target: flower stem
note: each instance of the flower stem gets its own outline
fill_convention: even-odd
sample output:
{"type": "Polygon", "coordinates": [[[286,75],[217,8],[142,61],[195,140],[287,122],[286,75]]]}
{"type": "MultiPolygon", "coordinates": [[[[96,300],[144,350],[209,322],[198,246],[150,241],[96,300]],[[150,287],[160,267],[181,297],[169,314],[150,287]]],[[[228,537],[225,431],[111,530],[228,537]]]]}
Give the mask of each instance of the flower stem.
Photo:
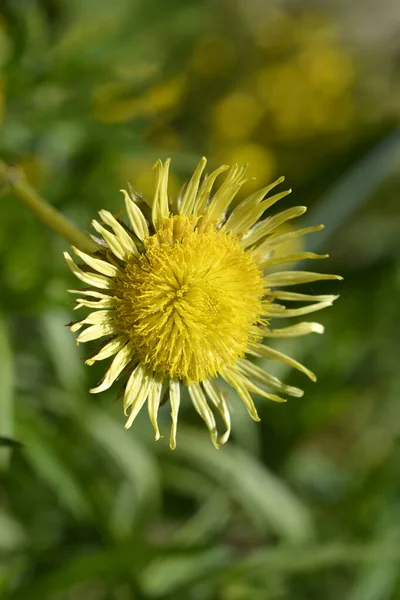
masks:
{"type": "Polygon", "coordinates": [[[2,161],[0,161],[0,187],[6,190],[10,190],[36,217],[71,244],[84,251],[90,253],[96,251],[96,245],[74,225],[44,200],[26,180],[22,172],[17,168],[8,166],[2,161]]]}

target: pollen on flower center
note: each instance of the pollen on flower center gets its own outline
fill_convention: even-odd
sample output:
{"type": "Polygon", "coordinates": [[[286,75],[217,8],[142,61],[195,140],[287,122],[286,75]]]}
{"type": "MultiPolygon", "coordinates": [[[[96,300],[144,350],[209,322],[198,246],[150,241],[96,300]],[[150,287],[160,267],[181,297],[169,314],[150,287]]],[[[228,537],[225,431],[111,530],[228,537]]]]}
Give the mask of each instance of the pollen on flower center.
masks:
{"type": "Polygon", "coordinates": [[[259,323],[262,310],[263,282],[261,273],[250,252],[244,252],[237,239],[221,230],[215,230],[212,226],[202,228],[197,217],[174,216],[164,219],[157,233],[144,241],[145,251],[139,258],[131,258],[118,282],[116,293],[120,300],[116,315],[122,331],[128,335],[140,361],[163,375],[193,383],[215,376],[225,366],[234,364],[239,356],[243,356],[254,336],[254,324],[259,323]]]}

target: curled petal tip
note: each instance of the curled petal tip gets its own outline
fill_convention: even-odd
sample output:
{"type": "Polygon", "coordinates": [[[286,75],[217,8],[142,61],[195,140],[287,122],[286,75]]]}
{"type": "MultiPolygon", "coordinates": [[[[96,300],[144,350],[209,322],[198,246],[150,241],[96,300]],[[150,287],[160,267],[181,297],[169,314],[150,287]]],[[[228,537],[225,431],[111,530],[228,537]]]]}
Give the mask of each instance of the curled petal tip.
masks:
{"type": "Polygon", "coordinates": [[[216,431],[214,432],[215,431],[211,432],[211,439],[213,444],[216,449],[219,449],[220,447],[219,442],[218,444],[218,439],[217,435],[218,435],[216,431]]]}
{"type": "Polygon", "coordinates": [[[230,432],[228,431],[221,436],[220,437],[220,442],[223,446],[228,440],[230,435],[230,432]]]}

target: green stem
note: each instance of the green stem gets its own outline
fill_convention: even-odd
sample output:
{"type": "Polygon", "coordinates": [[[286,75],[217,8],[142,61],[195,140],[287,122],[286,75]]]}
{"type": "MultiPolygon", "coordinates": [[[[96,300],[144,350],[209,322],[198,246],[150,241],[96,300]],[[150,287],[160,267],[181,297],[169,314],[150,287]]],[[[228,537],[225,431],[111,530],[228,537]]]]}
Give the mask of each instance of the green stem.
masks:
{"type": "Polygon", "coordinates": [[[92,253],[96,251],[96,245],[87,237],[74,225],[44,200],[39,195],[35,190],[25,179],[21,171],[15,168],[8,167],[4,162],[0,161],[0,186],[11,190],[14,195],[32,212],[36,215],[36,217],[71,244],[85,252],[92,253]]]}

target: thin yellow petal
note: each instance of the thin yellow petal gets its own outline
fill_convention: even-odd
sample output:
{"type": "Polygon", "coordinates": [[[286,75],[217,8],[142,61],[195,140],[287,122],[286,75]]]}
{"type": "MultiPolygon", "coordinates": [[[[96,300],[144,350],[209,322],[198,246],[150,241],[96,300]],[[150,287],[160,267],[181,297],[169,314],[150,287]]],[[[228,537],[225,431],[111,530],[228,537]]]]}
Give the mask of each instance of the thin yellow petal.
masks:
{"type": "Polygon", "coordinates": [[[226,178],[211,200],[209,205],[206,209],[203,223],[219,222],[243,184],[248,180],[243,178],[247,168],[246,164],[239,168],[236,164],[230,170],[226,178]]]}
{"type": "MultiPolygon", "coordinates": [[[[260,204],[268,193],[275,187],[284,181],[284,177],[280,177],[280,178],[249,196],[239,203],[234,209],[229,217],[225,226],[227,231],[228,231],[234,235],[245,233],[254,222],[253,217],[248,218],[260,204]]],[[[275,195],[270,198],[265,200],[260,215],[281,198],[291,192],[287,191],[282,194],[275,195]]]]}
{"type": "Polygon", "coordinates": [[[64,257],[67,265],[74,275],[79,279],[85,283],[92,286],[102,289],[110,289],[115,285],[112,279],[110,279],[106,276],[84,271],[80,269],[73,260],[71,256],[66,252],[64,252],[64,257]]]}
{"type": "Polygon", "coordinates": [[[180,205],[179,210],[179,214],[189,216],[195,213],[193,211],[194,208],[198,191],[201,177],[207,162],[207,158],[203,157],[198,164],[195,171],[192,176],[187,186],[180,205]]]}
{"type": "Polygon", "coordinates": [[[242,374],[258,382],[263,385],[279,391],[293,397],[302,397],[305,393],[299,388],[285,384],[276,377],[266,371],[257,365],[246,359],[238,359],[238,360],[235,366],[242,374]]]}
{"type": "Polygon", "coordinates": [[[299,206],[297,207],[292,207],[266,219],[257,225],[250,231],[248,235],[243,237],[242,243],[247,247],[253,245],[272,233],[277,228],[287,221],[300,216],[306,213],[307,207],[303,206],[299,206]]]}
{"type": "Polygon", "coordinates": [[[136,236],[142,241],[149,236],[149,232],[147,223],[145,218],[142,212],[135,202],[131,199],[127,191],[123,189],[119,190],[124,194],[124,199],[127,212],[132,229],[136,236]]]}
{"type": "Polygon", "coordinates": [[[169,216],[168,195],[168,178],[170,159],[167,159],[164,164],[159,159],[154,167],[156,171],[156,189],[152,207],[152,220],[155,228],[158,229],[161,225],[163,220],[169,216]]]}
{"type": "Polygon", "coordinates": [[[150,386],[148,398],[148,411],[151,423],[155,432],[155,441],[159,440],[161,436],[158,425],[158,411],[160,403],[161,398],[162,384],[163,378],[156,374],[150,386]]]}
{"type": "Polygon", "coordinates": [[[92,225],[95,230],[101,235],[107,244],[108,247],[115,256],[121,260],[125,261],[130,257],[123,245],[114,234],[109,231],[99,223],[95,220],[92,220],[92,225]]]}
{"type": "Polygon", "coordinates": [[[81,251],[77,247],[71,246],[76,255],[80,257],[86,264],[101,274],[110,277],[115,277],[121,274],[121,271],[117,267],[113,265],[108,262],[95,258],[92,256],[81,251]]]}
{"type": "Polygon", "coordinates": [[[268,294],[269,297],[276,298],[279,300],[298,301],[324,302],[329,302],[331,303],[339,297],[336,295],[327,295],[329,294],[317,295],[307,294],[291,292],[283,290],[275,290],[268,294]]]}
{"type": "Polygon", "coordinates": [[[276,235],[269,237],[261,244],[257,248],[257,252],[265,255],[269,253],[271,249],[282,244],[293,241],[295,239],[311,233],[321,231],[325,226],[321,224],[322,225],[313,226],[292,231],[276,235]]]}
{"type": "Polygon", "coordinates": [[[90,366],[94,364],[94,362],[106,359],[112,356],[121,350],[125,345],[129,339],[127,335],[119,335],[109,342],[95,355],[89,359],[86,360],[85,363],[90,366]]]}
{"type": "Polygon", "coordinates": [[[83,323],[92,325],[111,322],[113,318],[114,312],[106,309],[102,310],[97,310],[90,313],[82,322],[83,323]]]}
{"type": "Polygon", "coordinates": [[[221,444],[225,444],[229,438],[231,430],[231,424],[229,408],[224,394],[215,383],[211,380],[204,380],[202,383],[205,391],[210,399],[219,411],[226,426],[226,430],[224,434],[220,436],[220,440],[221,444]]]}
{"type": "Polygon", "coordinates": [[[215,418],[210,408],[207,403],[206,398],[203,392],[198,384],[193,384],[188,386],[188,390],[193,404],[196,410],[202,418],[206,424],[209,430],[212,442],[217,449],[219,448],[218,439],[218,435],[216,425],[215,418]]]}
{"type": "Polygon", "coordinates": [[[287,401],[286,399],[276,395],[277,394],[272,394],[264,390],[258,386],[251,380],[241,374],[239,369],[235,371],[239,376],[242,382],[245,387],[249,392],[253,392],[261,396],[278,403],[286,403],[287,401]]]}
{"type": "Polygon", "coordinates": [[[259,334],[264,337],[273,338],[289,338],[303,336],[312,333],[324,334],[324,328],[321,324],[314,322],[303,322],[298,324],[279,329],[268,329],[268,328],[259,330],[259,334]]]}
{"type": "Polygon", "coordinates": [[[114,382],[119,376],[126,367],[131,361],[134,355],[134,348],[130,344],[126,344],[116,355],[106,373],[101,383],[97,387],[90,389],[90,393],[99,393],[109,389],[114,382]]]}
{"type": "Polygon", "coordinates": [[[323,302],[319,302],[299,308],[291,309],[286,309],[282,310],[282,306],[277,306],[275,302],[271,304],[265,309],[265,314],[270,317],[289,318],[295,317],[302,316],[313,313],[328,307],[332,306],[334,300],[338,298],[338,296],[336,296],[331,300],[323,302]]]}
{"type": "Polygon", "coordinates": [[[71,326],[71,331],[74,332],[78,331],[83,326],[86,324],[91,325],[103,324],[112,323],[112,312],[105,310],[98,310],[91,313],[84,319],[76,323],[71,326]]]}
{"type": "Polygon", "coordinates": [[[169,397],[171,408],[171,416],[172,422],[170,434],[170,447],[173,451],[176,447],[176,438],[177,430],[178,416],[180,404],[180,381],[171,379],[169,383],[169,397]]]}
{"type": "Polygon", "coordinates": [[[241,376],[237,372],[227,368],[226,368],[221,371],[221,375],[228,384],[235,389],[240,397],[244,403],[252,419],[256,421],[261,421],[251,396],[246,388],[244,384],[241,376]]]}
{"type": "Polygon", "coordinates": [[[126,417],[129,409],[130,411],[129,416],[125,426],[126,430],[130,427],[146,400],[148,396],[150,386],[153,379],[151,372],[139,364],[137,368],[132,373],[128,381],[125,392],[124,401],[124,410],[126,417]]]}
{"type": "Polygon", "coordinates": [[[84,343],[90,341],[109,335],[115,334],[115,326],[109,322],[104,324],[99,324],[90,326],[80,333],[77,339],[77,343],[84,343]]]}
{"type": "Polygon", "coordinates": [[[80,294],[93,297],[95,298],[106,299],[111,298],[108,294],[94,290],[87,290],[83,289],[79,290],[68,289],[67,291],[70,293],[76,294],[80,294]]]}
{"type": "Polygon", "coordinates": [[[326,274],[302,271],[284,271],[269,274],[265,276],[265,282],[268,287],[282,287],[301,284],[323,280],[340,280],[344,279],[340,276],[332,274],[326,274]]]}
{"type": "Polygon", "coordinates": [[[213,186],[218,176],[224,172],[229,168],[226,164],[213,171],[210,175],[208,175],[205,179],[202,184],[197,195],[193,209],[193,215],[200,215],[204,213],[206,209],[213,186]]]}
{"type": "Polygon", "coordinates": [[[94,300],[92,301],[85,298],[80,298],[76,299],[77,304],[74,308],[74,311],[82,307],[93,308],[97,309],[104,308],[112,308],[118,305],[119,300],[116,297],[110,296],[99,300],[94,300]]]}
{"type": "Polygon", "coordinates": [[[250,353],[256,356],[261,357],[275,361],[278,361],[288,365],[298,370],[306,375],[311,380],[314,382],[316,381],[316,375],[311,371],[303,365],[294,359],[279,351],[270,347],[259,344],[255,349],[251,349],[250,353]]]}
{"type": "Polygon", "coordinates": [[[134,256],[139,257],[140,255],[138,250],[135,244],[133,239],[125,229],[113,216],[109,211],[104,210],[100,210],[99,214],[103,222],[113,229],[114,232],[118,241],[125,251],[124,257],[126,258],[133,254],[134,256]]]}
{"type": "Polygon", "coordinates": [[[330,256],[327,254],[321,255],[310,252],[299,252],[301,253],[296,253],[264,259],[258,262],[261,269],[264,270],[276,265],[284,263],[293,263],[308,259],[324,259],[330,256]]]}

